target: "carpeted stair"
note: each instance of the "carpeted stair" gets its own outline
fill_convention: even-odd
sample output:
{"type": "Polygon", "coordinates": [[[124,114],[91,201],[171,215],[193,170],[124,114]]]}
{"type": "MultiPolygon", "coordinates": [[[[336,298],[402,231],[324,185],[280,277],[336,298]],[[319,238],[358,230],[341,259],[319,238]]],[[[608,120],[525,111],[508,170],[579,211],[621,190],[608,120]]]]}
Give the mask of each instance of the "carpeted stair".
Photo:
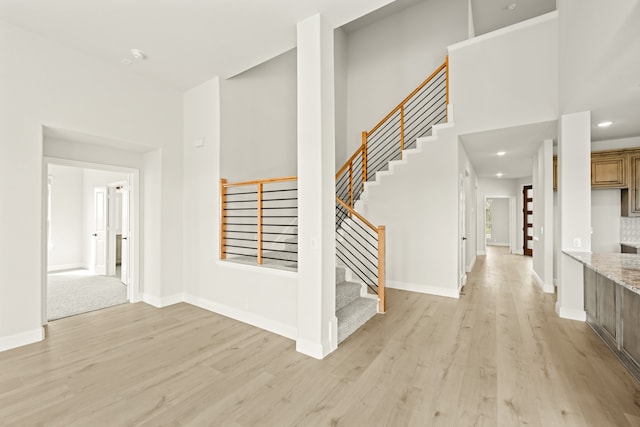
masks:
{"type": "Polygon", "coordinates": [[[346,268],[341,266],[336,266],[336,314],[338,322],[338,343],[340,343],[376,314],[378,302],[376,296],[361,296],[362,285],[357,283],[351,282],[346,280],[346,268]]]}

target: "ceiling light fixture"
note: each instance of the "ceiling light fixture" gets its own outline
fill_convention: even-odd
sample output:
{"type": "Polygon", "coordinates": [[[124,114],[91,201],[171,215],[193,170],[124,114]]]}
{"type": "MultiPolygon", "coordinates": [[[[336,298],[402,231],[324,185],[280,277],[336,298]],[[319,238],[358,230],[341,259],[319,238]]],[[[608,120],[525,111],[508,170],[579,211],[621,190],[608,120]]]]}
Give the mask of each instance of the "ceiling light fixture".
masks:
{"type": "Polygon", "coordinates": [[[138,49],[131,49],[130,51],[132,56],[137,60],[143,60],[147,59],[147,56],[142,50],[138,49]]]}
{"type": "Polygon", "coordinates": [[[607,127],[611,125],[612,125],[612,121],[605,121],[598,123],[597,126],[602,128],[607,127]]]}
{"type": "Polygon", "coordinates": [[[503,175],[503,173],[499,172],[500,173],[496,173],[496,177],[501,178],[503,175]]]}
{"type": "Polygon", "coordinates": [[[503,156],[507,153],[504,151],[500,151],[495,154],[498,156],[503,156]]]}

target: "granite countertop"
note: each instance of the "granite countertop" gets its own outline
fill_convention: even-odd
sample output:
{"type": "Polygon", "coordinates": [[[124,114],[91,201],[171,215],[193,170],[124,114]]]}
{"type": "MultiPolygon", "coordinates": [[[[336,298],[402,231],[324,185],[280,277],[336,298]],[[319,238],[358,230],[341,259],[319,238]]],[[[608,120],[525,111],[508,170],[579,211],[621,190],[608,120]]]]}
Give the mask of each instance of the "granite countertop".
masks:
{"type": "Polygon", "coordinates": [[[589,268],[621,285],[634,292],[640,294],[640,255],[624,253],[594,253],[563,251],[564,253],[587,266],[589,268]]]}

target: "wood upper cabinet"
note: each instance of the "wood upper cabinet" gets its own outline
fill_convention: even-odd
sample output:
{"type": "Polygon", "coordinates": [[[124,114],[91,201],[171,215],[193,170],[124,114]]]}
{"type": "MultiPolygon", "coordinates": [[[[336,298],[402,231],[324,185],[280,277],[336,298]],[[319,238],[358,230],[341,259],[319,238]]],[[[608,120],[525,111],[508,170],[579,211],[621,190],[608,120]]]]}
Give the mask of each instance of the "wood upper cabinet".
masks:
{"type": "Polygon", "coordinates": [[[627,161],[628,155],[625,153],[596,152],[591,154],[591,184],[592,188],[623,188],[627,186],[627,161]]]}
{"type": "Polygon", "coordinates": [[[628,190],[622,190],[621,194],[622,198],[622,216],[636,216],[640,215],[640,151],[629,153],[630,174],[629,172],[630,180],[628,190]]]}

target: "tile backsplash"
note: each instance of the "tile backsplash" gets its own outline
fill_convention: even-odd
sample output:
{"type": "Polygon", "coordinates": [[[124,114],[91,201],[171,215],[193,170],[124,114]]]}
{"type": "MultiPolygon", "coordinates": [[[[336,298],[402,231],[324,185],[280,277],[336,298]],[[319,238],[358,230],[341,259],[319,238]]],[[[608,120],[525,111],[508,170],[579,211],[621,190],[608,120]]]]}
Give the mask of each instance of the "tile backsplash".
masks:
{"type": "Polygon", "coordinates": [[[640,242],[640,217],[621,217],[620,232],[620,242],[640,242]]]}

